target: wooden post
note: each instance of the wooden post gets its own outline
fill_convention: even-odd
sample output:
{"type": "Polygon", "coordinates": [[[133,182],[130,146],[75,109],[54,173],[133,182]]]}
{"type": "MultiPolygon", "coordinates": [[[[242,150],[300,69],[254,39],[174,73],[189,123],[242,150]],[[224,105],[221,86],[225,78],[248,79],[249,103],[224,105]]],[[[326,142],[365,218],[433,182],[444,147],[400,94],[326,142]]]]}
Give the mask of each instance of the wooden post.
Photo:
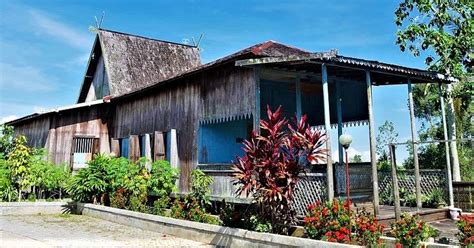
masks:
{"type": "Polygon", "coordinates": [[[170,149],[170,163],[173,168],[179,168],[179,161],[178,150],[177,137],[177,133],[176,129],[171,129],[170,132],[170,147],[167,149],[170,149]]]}
{"type": "Polygon", "coordinates": [[[414,107],[412,87],[411,80],[412,79],[408,78],[408,93],[409,103],[410,121],[411,133],[412,143],[412,147],[414,163],[415,178],[416,200],[417,208],[419,211],[422,207],[421,196],[421,187],[420,172],[418,156],[418,146],[416,136],[416,131],[414,111],[414,107]]]}
{"type": "Polygon", "coordinates": [[[151,151],[151,143],[150,134],[145,134],[144,137],[144,155],[147,160],[145,165],[148,170],[151,171],[152,156],[151,151]]]}
{"type": "Polygon", "coordinates": [[[115,153],[115,157],[120,157],[120,144],[118,139],[112,139],[111,144],[111,151],[114,155],[115,153]]]}
{"type": "Polygon", "coordinates": [[[130,135],[129,140],[129,159],[134,162],[135,162],[139,159],[140,155],[140,151],[139,147],[140,147],[139,143],[139,139],[138,135],[130,135]]]}
{"type": "Polygon", "coordinates": [[[258,133],[260,133],[260,117],[261,119],[260,113],[261,109],[260,94],[260,72],[259,68],[254,67],[254,71],[255,89],[255,101],[254,118],[253,129],[258,133]]]}
{"type": "Polygon", "coordinates": [[[295,86],[296,92],[296,114],[298,121],[301,119],[302,113],[302,108],[301,91],[301,82],[299,74],[296,78],[295,86]]]}
{"type": "Polygon", "coordinates": [[[327,155],[327,180],[328,200],[331,201],[334,199],[334,194],[333,169],[331,148],[330,129],[331,129],[330,124],[330,115],[329,96],[328,83],[327,68],[326,64],[322,64],[322,81],[323,91],[324,111],[324,115],[325,127],[327,139],[326,143],[327,155]]]}
{"type": "MultiPolygon", "coordinates": [[[[448,187],[449,201],[450,207],[454,207],[454,200],[453,191],[452,180],[453,178],[451,172],[451,163],[449,147],[449,142],[444,143],[445,147],[446,165],[447,174],[446,178],[448,187]]],[[[444,139],[446,140],[450,139],[448,138],[447,123],[446,119],[445,102],[444,97],[442,89],[442,84],[440,83],[438,84],[439,88],[439,93],[441,108],[442,119],[443,127],[443,131],[444,139]]]]}
{"type": "MultiPolygon", "coordinates": [[[[338,134],[338,139],[342,134],[343,130],[343,126],[342,121],[343,123],[342,116],[342,102],[340,85],[340,81],[337,81],[336,84],[336,92],[337,104],[337,108],[338,134]]],[[[343,165],[344,161],[344,154],[342,145],[338,142],[338,148],[339,164],[342,165],[343,165]]]]}
{"type": "Polygon", "coordinates": [[[375,140],[375,128],[373,108],[372,91],[372,87],[370,71],[366,70],[366,78],[367,96],[368,108],[369,130],[369,135],[370,153],[371,163],[372,175],[373,195],[374,215],[377,216],[379,215],[379,197],[378,176],[377,165],[376,160],[377,160],[375,151],[376,147],[375,140]]]}
{"type": "Polygon", "coordinates": [[[160,131],[155,131],[154,134],[154,159],[155,161],[160,160],[165,160],[166,153],[164,140],[164,136],[162,132],[160,131]]]}
{"type": "Polygon", "coordinates": [[[400,220],[401,212],[400,200],[399,191],[398,180],[397,175],[396,154],[395,145],[391,144],[389,144],[389,150],[391,161],[391,167],[392,185],[394,201],[395,211],[395,216],[397,221],[400,220]]]}

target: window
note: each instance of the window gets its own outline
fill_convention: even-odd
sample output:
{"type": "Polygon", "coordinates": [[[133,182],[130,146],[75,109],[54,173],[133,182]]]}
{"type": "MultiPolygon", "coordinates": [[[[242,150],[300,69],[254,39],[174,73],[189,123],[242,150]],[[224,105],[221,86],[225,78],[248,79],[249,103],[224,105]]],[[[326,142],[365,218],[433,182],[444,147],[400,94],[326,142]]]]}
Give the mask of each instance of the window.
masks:
{"type": "Polygon", "coordinates": [[[99,152],[98,144],[99,146],[99,138],[89,137],[74,137],[72,147],[72,169],[77,170],[83,168],[87,166],[87,162],[91,160],[94,154],[99,152]]]}

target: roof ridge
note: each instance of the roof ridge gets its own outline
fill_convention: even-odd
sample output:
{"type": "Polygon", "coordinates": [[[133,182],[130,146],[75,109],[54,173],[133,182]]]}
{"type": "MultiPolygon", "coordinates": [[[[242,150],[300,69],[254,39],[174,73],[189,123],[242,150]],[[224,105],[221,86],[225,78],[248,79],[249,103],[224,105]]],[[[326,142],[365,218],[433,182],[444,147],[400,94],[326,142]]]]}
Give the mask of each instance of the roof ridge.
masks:
{"type": "Polygon", "coordinates": [[[112,30],[101,28],[100,28],[97,30],[107,32],[114,33],[122,35],[135,37],[148,40],[162,42],[177,45],[179,45],[192,48],[197,48],[197,47],[192,45],[186,44],[170,41],[153,38],[139,35],[127,33],[119,31],[112,30]]]}

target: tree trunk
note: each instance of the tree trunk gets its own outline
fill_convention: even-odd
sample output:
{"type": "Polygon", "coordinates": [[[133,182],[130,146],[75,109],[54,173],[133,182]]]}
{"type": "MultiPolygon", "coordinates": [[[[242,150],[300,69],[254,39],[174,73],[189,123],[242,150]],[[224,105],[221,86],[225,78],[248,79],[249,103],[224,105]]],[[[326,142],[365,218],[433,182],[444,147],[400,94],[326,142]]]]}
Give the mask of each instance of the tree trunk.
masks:
{"type": "MultiPolygon", "coordinates": [[[[454,107],[453,100],[451,95],[452,89],[452,84],[448,84],[447,87],[447,97],[448,103],[447,110],[447,116],[448,136],[450,140],[456,139],[456,128],[454,112],[454,107]]],[[[451,141],[450,143],[450,147],[452,166],[452,171],[453,181],[461,181],[460,169],[459,162],[457,146],[456,141],[451,141]]]]}

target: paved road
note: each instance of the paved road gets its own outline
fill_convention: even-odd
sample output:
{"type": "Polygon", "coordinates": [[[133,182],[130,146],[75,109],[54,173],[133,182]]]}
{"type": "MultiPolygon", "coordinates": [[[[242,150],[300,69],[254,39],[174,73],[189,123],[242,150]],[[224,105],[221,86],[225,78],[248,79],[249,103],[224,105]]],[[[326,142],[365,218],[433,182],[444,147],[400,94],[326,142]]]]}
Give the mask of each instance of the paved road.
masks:
{"type": "Polygon", "coordinates": [[[210,247],[210,246],[199,242],[188,240],[166,235],[156,232],[147,231],[137,228],[122,225],[106,221],[85,216],[73,215],[35,215],[33,216],[0,216],[0,247],[210,247]]]}

